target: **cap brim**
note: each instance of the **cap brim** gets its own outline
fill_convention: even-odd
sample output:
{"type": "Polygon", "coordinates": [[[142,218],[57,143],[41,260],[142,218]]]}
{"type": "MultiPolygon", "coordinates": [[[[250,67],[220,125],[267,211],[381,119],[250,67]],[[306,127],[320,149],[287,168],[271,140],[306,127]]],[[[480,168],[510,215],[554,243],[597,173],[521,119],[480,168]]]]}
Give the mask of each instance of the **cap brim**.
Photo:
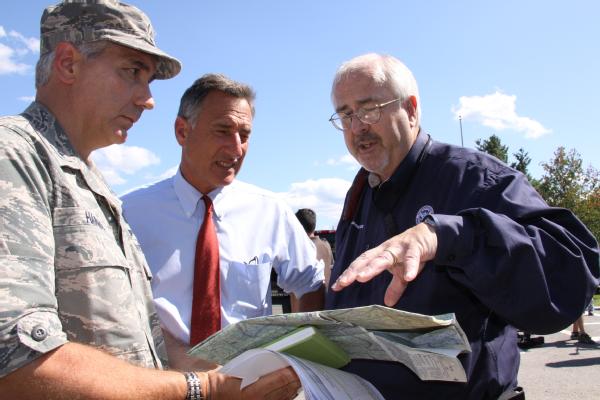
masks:
{"type": "Polygon", "coordinates": [[[156,68],[155,79],[159,79],[161,80],[173,78],[181,71],[181,62],[175,58],[169,55],[158,48],[142,40],[131,41],[129,40],[119,40],[119,38],[106,38],[104,39],[115,43],[121,45],[153,55],[157,57],[157,64],[156,68]]]}

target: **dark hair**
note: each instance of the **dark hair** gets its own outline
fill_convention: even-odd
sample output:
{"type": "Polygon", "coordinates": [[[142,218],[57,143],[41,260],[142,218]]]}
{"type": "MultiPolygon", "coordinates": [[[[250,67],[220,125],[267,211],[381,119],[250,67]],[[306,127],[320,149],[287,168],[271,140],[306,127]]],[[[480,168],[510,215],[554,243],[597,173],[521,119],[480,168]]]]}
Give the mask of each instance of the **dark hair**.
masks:
{"type": "Polygon", "coordinates": [[[316,214],[312,209],[304,208],[298,210],[295,215],[297,217],[307,234],[310,234],[314,232],[316,225],[316,214]]]}
{"type": "Polygon", "coordinates": [[[220,91],[230,96],[246,99],[251,108],[252,114],[254,117],[254,108],[255,92],[250,86],[233,80],[222,74],[205,74],[194,82],[184,93],[181,99],[178,112],[178,116],[184,118],[194,127],[196,119],[201,107],[201,104],[205,97],[213,90],[220,91]]]}

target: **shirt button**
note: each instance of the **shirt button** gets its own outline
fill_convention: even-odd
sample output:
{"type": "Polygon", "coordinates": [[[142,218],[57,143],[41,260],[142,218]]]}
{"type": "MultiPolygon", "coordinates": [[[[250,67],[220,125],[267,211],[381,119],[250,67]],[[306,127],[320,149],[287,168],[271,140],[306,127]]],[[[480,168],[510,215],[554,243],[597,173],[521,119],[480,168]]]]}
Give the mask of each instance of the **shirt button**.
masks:
{"type": "Polygon", "coordinates": [[[47,336],[47,330],[41,325],[36,325],[32,330],[31,335],[34,340],[40,342],[38,341],[43,341],[47,336]]]}
{"type": "Polygon", "coordinates": [[[452,262],[454,262],[456,258],[455,255],[452,254],[447,257],[447,261],[452,262]]]}

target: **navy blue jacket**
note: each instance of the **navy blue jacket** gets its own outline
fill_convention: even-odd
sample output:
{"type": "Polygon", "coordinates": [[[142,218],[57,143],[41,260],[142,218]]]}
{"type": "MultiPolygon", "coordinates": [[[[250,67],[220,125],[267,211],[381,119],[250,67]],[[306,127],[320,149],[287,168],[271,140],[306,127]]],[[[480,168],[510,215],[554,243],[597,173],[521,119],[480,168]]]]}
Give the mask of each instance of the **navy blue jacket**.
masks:
{"type": "MultiPolygon", "coordinates": [[[[459,355],[467,375],[468,383],[420,381],[407,367],[397,363],[360,360],[351,362],[345,369],[364,377],[376,386],[387,399],[497,399],[503,391],[516,386],[519,363],[516,329],[545,335],[565,328],[581,315],[597,287],[600,274],[598,244],[586,227],[568,210],[548,207],[522,174],[488,155],[474,150],[436,142],[421,131],[411,150],[390,179],[374,189],[365,183],[368,172],[360,170],[346,197],[343,214],[336,232],[336,258],[331,277],[332,283],[356,257],[366,250],[415,225],[429,212],[436,222],[438,245],[436,256],[408,286],[395,308],[430,315],[453,312],[469,339],[473,353],[459,355]]],[[[365,283],[354,283],[340,292],[327,291],[326,308],[344,308],[383,303],[384,294],[392,276],[386,272],[365,283]]]]}

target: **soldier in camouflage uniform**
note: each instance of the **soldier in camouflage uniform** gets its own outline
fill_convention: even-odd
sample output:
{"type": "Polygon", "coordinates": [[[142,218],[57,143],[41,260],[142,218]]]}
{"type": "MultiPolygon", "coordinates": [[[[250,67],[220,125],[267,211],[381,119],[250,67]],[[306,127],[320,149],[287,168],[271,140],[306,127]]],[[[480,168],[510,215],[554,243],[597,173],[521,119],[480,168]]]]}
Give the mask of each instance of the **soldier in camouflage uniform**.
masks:
{"type": "Polygon", "coordinates": [[[149,19],[137,8],[112,0],[68,1],[47,8],[42,16],[41,35],[41,55],[36,74],[37,99],[21,115],[0,118],[0,391],[1,398],[96,398],[193,399],[212,394],[213,398],[290,398],[298,387],[297,377],[288,370],[277,371],[240,393],[238,379],[215,372],[181,373],[173,371],[160,371],[166,364],[163,338],[153,305],[149,282],[151,275],[139,245],[122,215],[120,203],[88,158],[94,149],[125,141],[127,132],[144,111],[154,106],[148,83],[153,79],[169,79],[180,71],[180,63],[156,47],[149,19]]]}

